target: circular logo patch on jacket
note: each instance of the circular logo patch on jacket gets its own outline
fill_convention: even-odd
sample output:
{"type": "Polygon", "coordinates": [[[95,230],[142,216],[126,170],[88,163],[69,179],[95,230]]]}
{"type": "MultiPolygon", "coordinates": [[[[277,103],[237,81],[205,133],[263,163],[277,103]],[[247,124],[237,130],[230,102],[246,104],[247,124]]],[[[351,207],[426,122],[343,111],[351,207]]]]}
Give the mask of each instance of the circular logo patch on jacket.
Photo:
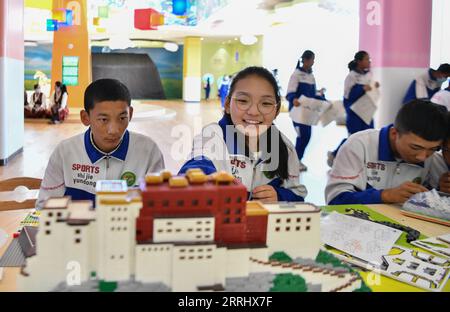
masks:
{"type": "Polygon", "coordinates": [[[135,174],[131,172],[126,172],[122,174],[121,179],[126,181],[128,186],[130,187],[135,185],[136,181],[137,178],[135,174]]]}

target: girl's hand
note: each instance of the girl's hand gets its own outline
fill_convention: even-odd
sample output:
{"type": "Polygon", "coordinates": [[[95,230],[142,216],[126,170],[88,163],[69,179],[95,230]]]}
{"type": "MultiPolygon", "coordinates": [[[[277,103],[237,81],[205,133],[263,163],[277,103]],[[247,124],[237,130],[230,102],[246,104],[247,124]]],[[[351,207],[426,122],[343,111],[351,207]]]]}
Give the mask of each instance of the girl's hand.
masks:
{"type": "Polygon", "coordinates": [[[366,85],[362,88],[364,88],[364,91],[368,92],[372,90],[372,87],[370,85],[366,85]]]}
{"type": "Polygon", "coordinates": [[[254,200],[258,200],[264,203],[273,203],[278,201],[278,197],[277,193],[273,187],[269,185],[263,185],[255,188],[252,192],[252,199],[254,200]]]}
{"type": "Polygon", "coordinates": [[[299,107],[301,105],[298,99],[294,99],[293,102],[294,107],[299,107]]]}
{"type": "Polygon", "coordinates": [[[379,82],[375,82],[375,87],[378,88],[380,87],[380,83],[379,82]]]}

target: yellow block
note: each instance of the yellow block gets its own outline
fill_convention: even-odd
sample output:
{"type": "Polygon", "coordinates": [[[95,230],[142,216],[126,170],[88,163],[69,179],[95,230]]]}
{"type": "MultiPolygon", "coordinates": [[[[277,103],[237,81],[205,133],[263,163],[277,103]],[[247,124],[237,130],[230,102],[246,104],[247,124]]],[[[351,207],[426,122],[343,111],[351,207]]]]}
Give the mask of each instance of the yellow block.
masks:
{"type": "Polygon", "coordinates": [[[65,16],[65,10],[61,9],[56,9],[52,10],[52,19],[56,20],[60,22],[65,22],[66,17],[65,16]]]}

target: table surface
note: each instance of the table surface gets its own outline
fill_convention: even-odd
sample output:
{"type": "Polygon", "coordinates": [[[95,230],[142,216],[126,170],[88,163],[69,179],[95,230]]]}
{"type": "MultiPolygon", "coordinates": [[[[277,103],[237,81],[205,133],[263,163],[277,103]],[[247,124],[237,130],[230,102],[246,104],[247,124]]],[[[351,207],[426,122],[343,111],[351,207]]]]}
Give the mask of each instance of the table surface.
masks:
{"type": "MultiPolygon", "coordinates": [[[[408,217],[401,214],[399,207],[388,205],[366,205],[371,209],[403,225],[413,228],[430,237],[437,236],[450,233],[450,227],[448,227],[408,217]]],[[[6,242],[3,246],[0,246],[0,256],[3,255],[12,239],[12,235],[18,228],[21,222],[31,210],[18,210],[14,211],[6,211],[0,212],[0,228],[8,234],[8,238],[6,242]]],[[[0,281],[0,292],[5,291],[15,291],[16,287],[16,277],[20,272],[20,268],[4,268],[3,273],[3,277],[0,281]]]]}

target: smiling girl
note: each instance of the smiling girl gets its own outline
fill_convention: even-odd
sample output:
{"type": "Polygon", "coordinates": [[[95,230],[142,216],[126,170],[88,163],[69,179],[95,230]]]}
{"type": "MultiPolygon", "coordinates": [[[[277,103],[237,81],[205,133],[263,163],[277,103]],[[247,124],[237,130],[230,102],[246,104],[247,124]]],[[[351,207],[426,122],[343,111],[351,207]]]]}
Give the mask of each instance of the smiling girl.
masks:
{"type": "Polygon", "coordinates": [[[201,134],[194,138],[194,147],[189,160],[181,168],[180,173],[185,173],[188,169],[201,168],[207,175],[222,170],[229,172],[246,186],[249,194],[249,199],[265,202],[290,201],[303,201],[307,193],[306,188],[299,183],[299,161],[294,147],[291,143],[273,124],[280,111],[281,100],[276,80],[270,72],[261,67],[249,67],[238,73],[231,84],[230,91],[225,103],[225,113],[222,119],[217,123],[210,124],[203,129],[201,134]]]}

